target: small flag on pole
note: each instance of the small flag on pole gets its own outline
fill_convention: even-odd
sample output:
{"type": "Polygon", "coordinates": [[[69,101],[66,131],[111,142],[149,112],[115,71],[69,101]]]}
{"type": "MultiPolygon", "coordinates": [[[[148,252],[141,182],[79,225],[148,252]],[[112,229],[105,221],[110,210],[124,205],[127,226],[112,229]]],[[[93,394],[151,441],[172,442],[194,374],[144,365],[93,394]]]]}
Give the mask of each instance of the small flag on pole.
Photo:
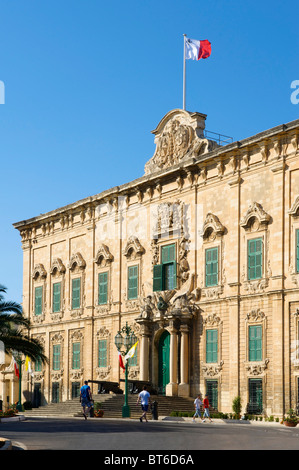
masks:
{"type": "Polygon", "coordinates": [[[188,59],[197,60],[204,59],[208,58],[211,54],[211,43],[207,40],[196,40],[185,37],[185,58],[188,59]]]}
{"type": "Polygon", "coordinates": [[[1,340],[0,342],[0,365],[5,364],[5,346],[3,342],[1,340]]]}
{"type": "Polygon", "coordinates": [[[27,370],[29,374],[33,377],[34,374],[33,374],[31,366],[31,362],[28,356],[26,356],[25,362],[25,366],[26,372],[27,370]]]}
{"type": "Polygon", "coordinates": [[[13,357],[14,367],[15,374],[18,378],[19,380],[19,368],[17,362],[13,356],[12,359],[13,357]]]}
{"type": "Polygon", "coordinates": [[[138,341],[131,347],[131,348],[125,356],[125,360],[127,361],[127,359],[132,358],[134,355],[137,347],[138,341]]]}
{"type": "Polygon", "coordinates": [[[125,369],[125,365],[124,367],[122,356],[120,352],[121,351],[118,351],[119,361],[119,365],[124,371],[125,369]]]}

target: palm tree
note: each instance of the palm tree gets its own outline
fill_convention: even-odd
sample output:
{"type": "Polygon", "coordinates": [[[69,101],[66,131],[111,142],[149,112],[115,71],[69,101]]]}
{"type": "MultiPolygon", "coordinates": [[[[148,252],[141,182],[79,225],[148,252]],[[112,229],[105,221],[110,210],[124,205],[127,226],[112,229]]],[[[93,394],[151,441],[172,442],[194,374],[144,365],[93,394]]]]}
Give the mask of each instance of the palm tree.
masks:
{"type": "Polygon", "coordinates": [[[5,352],[10,355],[13,355],[15,351],[29,357],[32,361],[40,360],[44,363],[48,362],[47,358],[44,354],[44,349],[41,343],[36,339],[29,337],[29,332],[30,324],[29,320],[23,317],[23,311],[21,305],[13,301],[6,301],[3,294],[5,294],[7,289],[2,285],[0,285],[0,341],[4,342],[5,352]]]}

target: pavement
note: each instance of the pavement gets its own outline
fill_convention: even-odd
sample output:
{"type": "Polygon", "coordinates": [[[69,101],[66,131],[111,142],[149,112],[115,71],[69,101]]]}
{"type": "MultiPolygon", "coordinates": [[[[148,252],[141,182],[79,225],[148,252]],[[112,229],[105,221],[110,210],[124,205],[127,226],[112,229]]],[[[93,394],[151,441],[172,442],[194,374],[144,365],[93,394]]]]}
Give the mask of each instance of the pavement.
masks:
{"type": "MultiPolygon", "coordinates": [[[[217,419],[212,419],[212,423],[207,420],[203,422],[197,418],[194,424],[193,422],[193,418],[189,417],[181,417],[161,416],[156,420],[150,420],[150,422],[164,424],[188,423],[192,426],[206,426],[229,425],[236,425],[244,427],[250,427],[254,426],[270,428],[286,428],[280,422],[276,422],[248,420],[217,419]]],[[[19,449],[12,445],[12,441],[0,437],[0,441],[5,441],[4,445],[0,446],[0,451],[5,450],[21,450],[21,445],[19,449]]],[[[24,414],[19,414],[17,417],[1,418],[0,422],[6,422],[30,420],[31,416],[27,418],[24,414]]],[[[92,420],[115,421],[115,418],[91,418],[92,420]]],[[[121,418],[120,421],[128,421],[132,422],[134,421],[139,422],[139,419],[125,418],[121,418]]],[[[52,418],[39,416],[33,419],[50,419],[52,418]]],[[[82,420],[82,417],[73,417],[74,420],[82,420]]],[[[62,415],[61,419],[66,419],[62,415]]],[[[52,417],[56,420],[60,418],[52,417]]],[[[26,450],[24,447],[22,450],[26,450]]]]}
{"type": "MultiPolygon", "coordinates": [[[[220,418],[212,419],[212,423],[207,420],[203,422],[197,418],[194,424],[203,424],[207,425],[210,424],[212,425],[235,424],[251,426],[276,426],[280,427],[283,425],[279,422],[273,421],[264,421],[248,420],[218,419],[220,418]]],[[[161,416],[156,420],[149,420],[155,422],[170,422],[177,423],[188,422],[193,424],[193,417],[179,417],[165,416],[161,416]]],[[[0,418],[0,423],[3,422],[21,421],[32,418],[27,416],[24,414],[19,414],[18,416],[6,418],[0,418]]],[[[57,417],[57,416],[50,417],[48,416],[38,416],[33,419],[65,419],[66,416],[57,417]]],[[[114,421],[118,418],[107,418],[104,417],[100,418],[88,418],[91,419],[98,419],[110,421],[114,421]]],[[[127,418],[120,418],[121,421],[139,421],[139,419],[127,418]]],[[[69,418],[82,420],[82,417],[67,417],[69,418]]]]}

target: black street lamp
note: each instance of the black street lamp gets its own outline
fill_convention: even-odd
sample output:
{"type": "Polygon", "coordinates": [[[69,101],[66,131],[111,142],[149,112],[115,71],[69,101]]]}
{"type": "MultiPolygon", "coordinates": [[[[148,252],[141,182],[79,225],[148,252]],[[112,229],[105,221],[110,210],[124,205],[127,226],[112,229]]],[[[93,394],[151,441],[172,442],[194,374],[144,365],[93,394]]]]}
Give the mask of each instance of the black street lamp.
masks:
{"type": "MultiPolygon", "coordinates": [[[[126,355],[133,345],[137,342],[137,338],[131,328],[127,325],[127,321],[126,324],[116,335],[115,338],[115,344],[119,352],[124,356],[126,355]]],[[[128,404],[128,359],[125,364],[125,402],[122,409],[122,417],[130,417],[130,408],[128,404]]]]}

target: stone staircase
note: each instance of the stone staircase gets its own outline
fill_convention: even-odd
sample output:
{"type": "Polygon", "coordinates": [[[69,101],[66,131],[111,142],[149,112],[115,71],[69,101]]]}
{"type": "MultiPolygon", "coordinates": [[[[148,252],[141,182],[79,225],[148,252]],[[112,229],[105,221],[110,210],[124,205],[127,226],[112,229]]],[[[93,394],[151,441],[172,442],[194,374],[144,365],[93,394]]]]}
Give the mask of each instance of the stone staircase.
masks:
{"type": "MultiPolygon", "coordinates": [[[[24,412],[25,417],[78,417],[82,416],[82,408],[78,398],[74,400],[70,400],[60,403],[51,403],[47,405],[24,412]]],[[[160,396],[151,396],[151,400],[158,402],[158,413],[159,417],[164,416],[169,416],[172,411],[193,412],[194,408],[194,398],[172,397],[158,395],[160,396]]],[[[104,418],[122,418],[122,407],[124,403],[124,395],[103,394],[99,395],[93,394],[94,403],[98,402],[103,403],[101,407],[104,411],[104,418]]],[[[136,406],[138,395],[128,395],[128,403],[130,407],[131,415],[131,419],[138,419],[141,414],[141,405],[136,406]]],[[[151,414],[149,411],[148,415],[148,419],[151,419],[151,414]]]]}

